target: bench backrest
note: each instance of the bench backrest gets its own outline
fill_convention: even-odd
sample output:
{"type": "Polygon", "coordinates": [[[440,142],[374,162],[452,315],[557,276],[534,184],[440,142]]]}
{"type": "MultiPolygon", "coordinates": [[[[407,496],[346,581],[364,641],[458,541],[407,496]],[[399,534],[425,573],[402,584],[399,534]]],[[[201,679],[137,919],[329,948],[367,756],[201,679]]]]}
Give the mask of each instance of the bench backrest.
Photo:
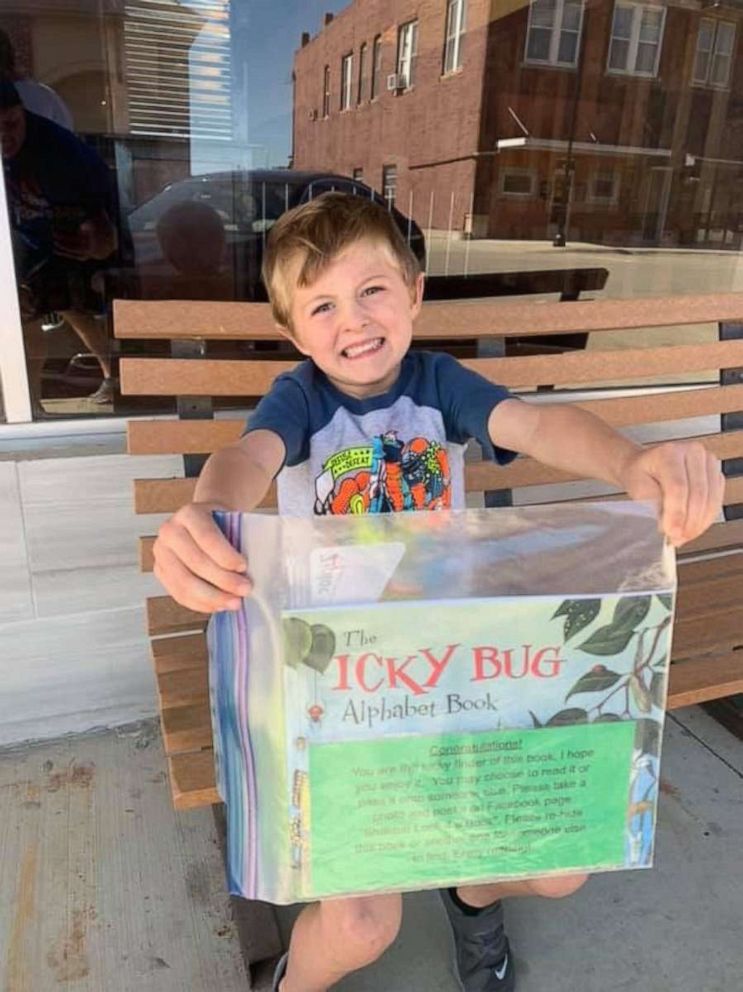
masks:
{"type": "MultiPolygon", "coordinates": [[[[466,359],[464,364],[520,393],[546,386],[580,392],[577,402],[620,429],[704,418],[701,441],[738,473],[743,467],[743,293],[708,296],[550,303],[426,302],[415,330],[416,343],[503,339],[571,333],[591,333],[588,350],[558,354],[466,359]],[[679,327],[714,322],[722,329],[700,343],[643,346],[643,332],[652,327],[679,327]],[[607,384],[651,382],[665,376],[698,380],[702,372],[706,383],[660,391],[607,390],[607,384]],[[607,332],[623,329],[621,342],[607,332]]],[[[209,342],[266,342],[280,339],[266,304],[127,300],[114,302],[114,331],[119,340],[169,340],[174,358],[122,358],[120,372],[124,395],[179,396],[180,419],[139,419],[128,424],[128,451],[136,455],[173,453],[185,456],[186,477],[135,481],[135,507],[142,514],[172,512],[192,497],[197,471],[205,456],[240,436],[244,416],[210,417],[212,398],[263,396],[277,376],[294,365],[294,359],[257,349],[240,359],[209,358],[209,342]]],[[[743,477],[731,476],[725,489],[726,518],[685,549],[674,643],[674,660],[695,659],[695,665],[682,665],[672,684],[670,705],[681,705],[743,689],[737,646],[743,643],[743,624],[738,606],[743,556],[729,553],[743,549],[743,477]],[[724,552],[716,561],[692,560],[696,555],[724,552]],[[696,661],[701,654],[708,656],[703,673],[696,661]]],[[[186,807],[215,801],[204,635],[205,617],[182,608],[167,596],[150,598],[146,612],[160,695],[164,735],[176,805],[186,807]]],[[[520,458],[507,468],[473,461],[466,466],[466,491],[498,493],[506,503],[512,490],[578,481],[578,477],[520,458]]],[[[153,537],[141,539],[141,567],[151,571],[153,537]]],[[[263,505],[276,505],[273,486],[263,505]]],[[[686,424],[679,425],[675,436],[684,436],[686,424]]],[[[699,435],[699,422],[688,433],[699,435]]]]}

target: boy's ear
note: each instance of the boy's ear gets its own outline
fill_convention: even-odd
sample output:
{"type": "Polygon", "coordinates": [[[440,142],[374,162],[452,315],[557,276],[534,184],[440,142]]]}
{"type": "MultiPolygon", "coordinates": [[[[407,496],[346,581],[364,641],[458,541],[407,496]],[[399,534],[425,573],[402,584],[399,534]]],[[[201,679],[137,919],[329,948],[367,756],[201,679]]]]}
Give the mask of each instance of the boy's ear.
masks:
{"type": "Polygon", "coordinates": [[[412,304],[413,314],[413,318],[417,317],[421,307],[423,298],[425,281],[425,275],[421,271],[416,278],[412,293],[413,299],[412,304]]]}
{"type": "Polygon", "coordinates": [[[299,340],[294,334],[289,327],[276,323],[275,322],[275,326],[281,335],[289,340],[300,353],[304,355],[309,355],[309,351],[301,344],[299,340]]]}

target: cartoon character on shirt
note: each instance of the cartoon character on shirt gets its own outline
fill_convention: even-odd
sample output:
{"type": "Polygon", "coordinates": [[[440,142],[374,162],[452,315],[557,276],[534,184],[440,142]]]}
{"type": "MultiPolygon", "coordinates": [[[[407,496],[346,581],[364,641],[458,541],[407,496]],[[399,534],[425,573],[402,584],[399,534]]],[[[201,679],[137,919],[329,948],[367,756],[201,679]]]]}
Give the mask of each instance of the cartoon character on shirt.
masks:
{"type": "Polygon", "coordinates": [[[389,431],[374,437],[369,445],[338,452],[325,462],[322,475],[316,480],[316,513],[325,515],[330,514],[397,512],[405,510],[442,509],[451,507],[451,477],[446,449],[438,442],[418,436],[406,443],[399,438],[396,431],[389,431]]]}

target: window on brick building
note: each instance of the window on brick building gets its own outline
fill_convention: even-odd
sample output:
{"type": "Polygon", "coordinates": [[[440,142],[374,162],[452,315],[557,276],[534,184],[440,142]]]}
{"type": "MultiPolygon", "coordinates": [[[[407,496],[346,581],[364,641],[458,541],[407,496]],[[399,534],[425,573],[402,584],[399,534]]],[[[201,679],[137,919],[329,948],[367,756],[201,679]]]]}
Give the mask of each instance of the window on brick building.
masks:
{"type": "Polygon", "coordinates": [[[329,116],[330,112],[330,68],[327,64],[324,68],[323,77],[322,115],[325,118],[329,116]]]}
{"type": "Polygon", "coordinates": [[[397,177],[397,169],[396,165],[384,165],[382,171],[382,194],[389,208],[392,209],[395,205],[396,199],[397,177]]]}
{"type": "Polygon", "coordinates": [[[725,88],[729,85],[735,41],[736,28],[733,22],[715,20],[710,18],[701,18],[699,27],[693,77],[693,83],[725,88]]]}
{"type": "Polygon", "coordinates": [[[381,34],[373,39],[372,54],[370,99],[374,99],[378,96],[379,88],[379,83],[381,76],[381,67],[382,45],[381,34]]]}
{"type": "Polygon", "coordinates": [[[359,63],[358,78],[357,103],[359,104],[363,101],[366,82],[365,77],[366,73],[367,49],[367,43],[362,43],[359,50],[359,63]]]}
{"type": "Polygon", "coordinates": [[[413,86],[415,82],[415,73],[417,57],[418,31],[418,21],[414,20],[401,25],[398,32],[397,63],[398,87],[407,89],[413,86]]]}
{"type": "Polygon", "coordinates": [[[588,203],[612,204],[618,202],[619,194],[620,178],[618,173],[612,170],[603,169],[593,173],[590,178],[587,191],[587,199],[588,203]]]}
{"type": "Polygon", "coordinates": [[[648,76],[657,76],[665,18],[665,7],[619,2],[615,5],[608,65],[609,71],[648,76]]]}
{"type": "Polygon", "coordinates": [[[445,45],[444,49],[443,70],[444,74],[456,71],[462,67],[462,53],[465,29],[466,9],[466,0],[448,0],[447,9],[445,45]]]}
{"type": "Polygon", "coordinates": [[[510,167],[503,169],[500,174],[500,185],[501,193],[506,196],[523,197],[530,197],[534,196],[536,189],[537,176],[534,170],[526,168],[510,167]]]}
{"type": "Polygon", "coordinates": [[[340,110],[345,110],[350,108],[352,104],[353,74],[353,54],[351,53],[343,56],[341,62],[340,110]]]}
{"type": "Polygon", "coordinates": [[[357,167],[353,169],[352,176],[353,180],[363,181],[363,167],[357,167]]]}
{"type": "Polygon", "coordinates": [[[577,61],[583,14],[583,0],[532,0],[529,11],[525,58],[527,62],[543,63],[559,66],[575,66],[577,61]]]}

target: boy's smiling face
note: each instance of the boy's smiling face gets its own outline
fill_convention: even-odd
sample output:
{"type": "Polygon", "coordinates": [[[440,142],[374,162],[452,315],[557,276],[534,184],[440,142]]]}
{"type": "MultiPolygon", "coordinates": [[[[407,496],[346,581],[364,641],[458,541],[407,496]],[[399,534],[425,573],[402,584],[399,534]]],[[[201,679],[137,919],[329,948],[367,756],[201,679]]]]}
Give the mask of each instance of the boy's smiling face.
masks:
{"type": "Polygon", "coordinates": [[[402,359],[410,347],[413,322],[420,310],[424,276],[419,276],[413,289],[406,283],[391,251],[381,243],[363,239],[351,245],[329,264],[319,277],[309,286],[298,286],[295,280],[290,309],[292,328],[288,334],[300,352],[313,360],[339,390],[355,398],[364,398],[385,393],[397,379],[402,359]]]}

